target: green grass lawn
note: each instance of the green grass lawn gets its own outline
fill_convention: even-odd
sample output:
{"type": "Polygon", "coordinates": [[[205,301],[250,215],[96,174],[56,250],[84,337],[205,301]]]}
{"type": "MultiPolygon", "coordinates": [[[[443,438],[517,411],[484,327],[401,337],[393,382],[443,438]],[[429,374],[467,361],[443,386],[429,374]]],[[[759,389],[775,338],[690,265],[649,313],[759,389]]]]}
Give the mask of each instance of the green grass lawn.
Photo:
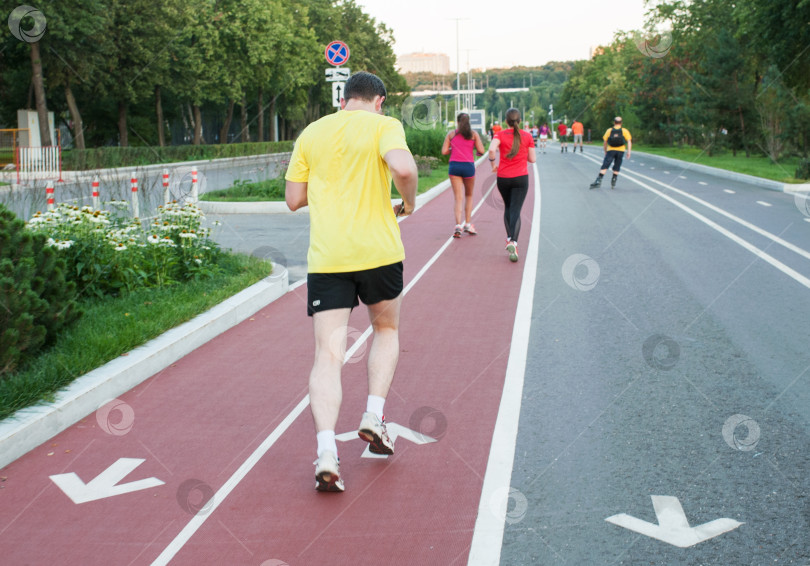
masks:
{"type": "Polygon", "coordinates": [[[274,201],[285,201],[285,182],[283,178],[277,178],[254,183],[238,182],[231,188],[220,190],[207,192],[199,196],[201,200],[210,201],[241,202],[274,201]]]}
{"type": "Polygon", "coordinates": [[[85,300],[81,305],[85,313],[78,321],[59,336],[56,343],[19,370],[0,381],[0,419],[7,418],[18,410],[45,401],[52,401],[56,393],[84,374],[122,355],[218,304],[229,297],[267,276],[271,271],[270,263],[251,257],[239,255],[228,257],[233,274],[221,274],[208,279],[161,288],[142,289],[120,297],[85,300]]]}
{"type": "Polygon", "coordinates": [[[798,157],[785,158],[778,163],[772,162],[769,158],[762,156],[745,157],[745,153],[740,153],[735,157],[729,152],[709,157],[704,151],[698,148],[686,147],[681,148],[673,147],[649,146],[637,144],[633,144],[633,149],[642,152],[679,159],[687,162],[700,164],[769,179],[785,183],[802,183],[808,181],[794,178],[795,173],[800,161],[798,157]]]}

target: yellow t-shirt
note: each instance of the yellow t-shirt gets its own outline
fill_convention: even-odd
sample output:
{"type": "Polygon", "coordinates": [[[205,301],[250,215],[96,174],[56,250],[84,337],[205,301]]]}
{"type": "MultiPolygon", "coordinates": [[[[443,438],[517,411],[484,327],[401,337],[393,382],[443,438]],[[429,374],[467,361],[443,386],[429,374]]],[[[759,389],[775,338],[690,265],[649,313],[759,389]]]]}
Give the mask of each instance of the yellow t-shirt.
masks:
{"type": "Polygon", "coordinates": [[[391,205],[391,174],[383,156],[393,149],[408,149],[402,124],[398,120],[363,110],[342,110],[318,120],[306,127],[296,142],[285,179],[292,182],[306,182],[310,221],[310,243],[307,260],[309,273],[331,273],[360,271],[392,264],[403,260],[405,256],[398,224],[391,205]]]}
{"type": "MultiPolygon", "coordinates": [[[[607,150],[610,151],[619,151],[623,152],[627,150],[625,145],[614,147],[608,145],[607,150]]],[[[623,136],[626,141],[631,141],[632,138],[630,132],[626,128],[622,127],[623,136]]],[[[608,128],[603,137],[603,141],[607,141],[613,128],[608,128]]]]}

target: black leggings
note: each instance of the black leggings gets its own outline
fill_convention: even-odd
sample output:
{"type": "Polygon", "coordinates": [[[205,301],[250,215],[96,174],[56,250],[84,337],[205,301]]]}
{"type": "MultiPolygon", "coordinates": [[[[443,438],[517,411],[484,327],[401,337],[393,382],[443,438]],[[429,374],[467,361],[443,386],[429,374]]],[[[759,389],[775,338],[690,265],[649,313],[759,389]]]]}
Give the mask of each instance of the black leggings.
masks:
{"type": "Polygon", "coordinates": [[[497,177],[497,187],[502,197],[505,206],[504,211],[504,220],[507,237],[517,243],[522,220],[520,220],[522,207],[528,192],[528,175],[519,176],[519,177],[509,178],[497,177]]]}

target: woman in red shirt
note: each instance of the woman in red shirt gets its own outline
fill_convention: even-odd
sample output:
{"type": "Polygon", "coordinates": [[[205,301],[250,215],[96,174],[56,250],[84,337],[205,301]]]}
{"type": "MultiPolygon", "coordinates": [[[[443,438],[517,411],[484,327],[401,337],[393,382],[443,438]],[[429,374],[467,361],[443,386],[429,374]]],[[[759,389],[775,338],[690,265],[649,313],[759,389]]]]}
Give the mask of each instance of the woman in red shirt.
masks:
{"type": "Polygon", "coordinates": [[[492,171],[497,173],[497,186],[504,202],[504,221],[506,229],[506,249],[512,262],[518,262],[517,242],[520,229],[520,219],[522,207],[528,192],[528,162],[535,163],[536,159],[535,147],[530,133],[520,129],[519,126],[521,119],[518,109],[512,108],[506,112],[506,122],[509,127],[496,135],[489,148],[489,160],[492,164],[492,171]],[[496,151],[500,151],[500,162],[496,164],[496,151]]]}
{"type": "Polygon", "coordinates": [[[442,150],[443,155],[450,155],[448,172],[455,199],[454,209],[456,222],[453,237],[460,238],[462,231],[473,235],[478,234],[471,222],[471,216],[473,205],[473,192],[475,179],[474,148],[481,156],[486,151],[478,133],[471,129],[469,115],[461,112],[457,117],[457,129],[448,133],[443,143],[442,150]],[[466,222],[462,224],[462,208],[465,209],[466,222]],[[466,206],[462,206],[466,195],[466,206]]]}

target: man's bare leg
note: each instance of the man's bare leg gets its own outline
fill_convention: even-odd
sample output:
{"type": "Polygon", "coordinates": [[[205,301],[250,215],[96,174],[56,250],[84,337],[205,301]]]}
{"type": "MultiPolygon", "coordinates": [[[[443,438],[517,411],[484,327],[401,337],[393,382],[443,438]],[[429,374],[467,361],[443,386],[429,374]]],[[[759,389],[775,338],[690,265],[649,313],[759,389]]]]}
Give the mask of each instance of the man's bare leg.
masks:
{"type": "Polygon", "coordinates": [[[368,363],[368,374],[369,394],[385,398],[388,394],[398,361],[399,351],[399,319],[402,297],[401,293],[397,298],[368,306],[369,317],[373,327],[373,341],[369,352],[368,363]]]}
{"type": "Polygon", "coordinates": [[[309,381],[310,406],[315,424],[316,432],[335,430],[342,399],[341,370],[345,354],[348,321],[351,309],[346,308],[318,312],[313,315],[313,323],[315,338],[315,359],[309,381]]]}

